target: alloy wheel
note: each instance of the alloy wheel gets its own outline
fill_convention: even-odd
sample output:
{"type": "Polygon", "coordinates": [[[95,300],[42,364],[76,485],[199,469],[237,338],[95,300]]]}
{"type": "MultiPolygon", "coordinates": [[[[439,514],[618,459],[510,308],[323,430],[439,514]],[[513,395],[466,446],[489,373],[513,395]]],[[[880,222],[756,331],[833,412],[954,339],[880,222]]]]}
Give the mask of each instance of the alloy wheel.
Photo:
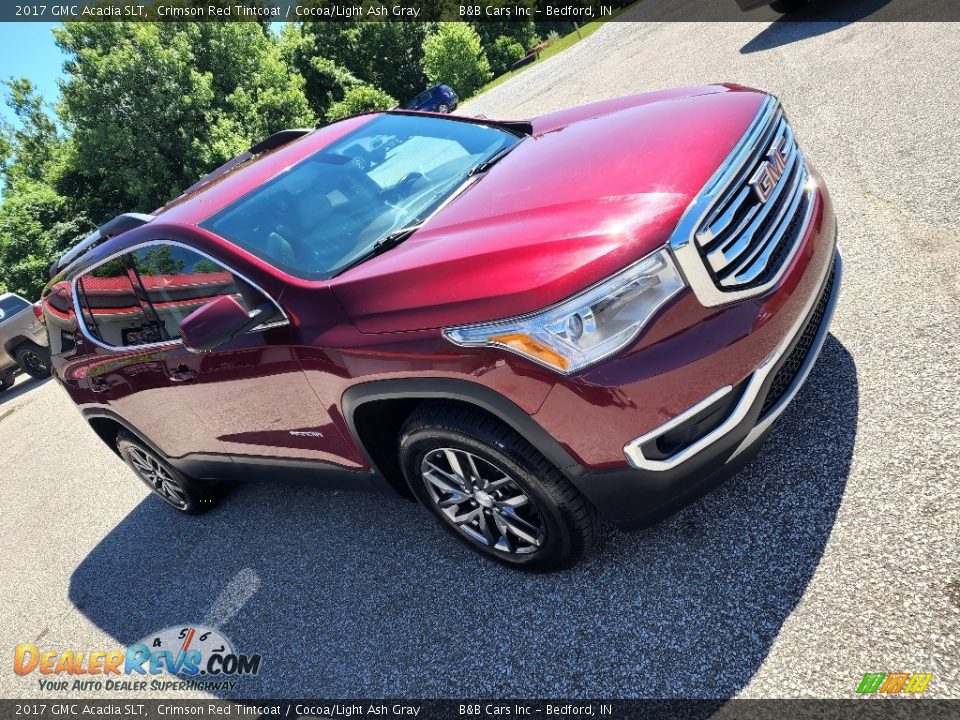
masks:
{"type": "Polygon", "coordinates": [[[27,350],[21,354],[21,362],[28,373],[32,375],[45,375],[48,371],[48,366],[40,354],[32,350],[27,350]]]}
{"type": "Polygon", "coordinates": [[[457,448],[441,448],[428,452],[422,460],[421,475],[430,496],[445,518],[460,533],[477,542],[504,553],[522,555],[534,553],[543,546],[546,535],[546,526],[532,499],[509,474],[491,462],[475,454],[457,448]]]}
{"type": "Polygon", "coordinates": [[[177,509],[184,509],[188,504],[186,491],[159,460],[143,450],[134,447],[129,450],[130,460],[135,470],[141,478],[151,489],[160,498],[177,509]]]}

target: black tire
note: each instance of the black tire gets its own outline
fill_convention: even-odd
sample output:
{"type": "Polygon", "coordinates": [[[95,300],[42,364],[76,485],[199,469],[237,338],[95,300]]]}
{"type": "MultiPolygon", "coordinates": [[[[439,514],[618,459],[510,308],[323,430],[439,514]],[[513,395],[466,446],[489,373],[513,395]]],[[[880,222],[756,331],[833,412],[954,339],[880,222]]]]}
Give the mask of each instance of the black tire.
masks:
{"type": "Polygon", "coordinates": [[[448,113],[451,111],[449,106],[445,103],[442,103],[438,105],[437,111],[440,113],[448,113]]]}
{"type": "Polygon", "coordinates": [[[50,353],[49,348],[43,347],[30,342],[25,342],[18,346],[15,352],[17,363],[24,372],[37,379],[49,378],[51,372],[50,353]]]}
{"type": "Polygon", "coordinates": [[[194,515],[203,513],[213,508],[219,499],[212,485],[186,476],[171,465],[134,435],[126,431],[119,431],[117,438],[117,447],[121,456],[137,477],[150,489],[152,493],[170,507],[182,513],[194,515]],[[153,469],[152,480],[148,475],[145,465],[153,469]]]}
{"type": "Polygon", "coordinates": [[[776,0],[770,3],[770,7],[776,12],[783,14],[791,13],[801,8],[806,5],[808,0],[776,0]]]}
{"type": "Polygon", "coordinates": [[[12,386],[15,382],[16,377],[14,373],[8,373],[0,377],[0,392],[4,391],[12,386]]]}
{"type": "MultiPolygon", "coordinates": [[[[544,572],[572,566],[587,554],[597,543],[600,537],[599,520],[593,507],[553,465],[516,432],[497,421],[469,409],[452,404],[426,403],[416,410],[400,432],[399,461],[412,492],[438,519],[449,532],[471,548],[506,565],[531,572],[544,572]],[[496,471],[507,478],[505,488],[476,494],[451,508],[448,504],[464,494],[451,495],[444,500],[433,497],[439,491],[424,475],[424,459],[443,457],[449,451],[466,454],[478,462],[473,466],[490,479],[496,471]],[[539,544],[528,543],[528,548],[514,550],[503,520],[506,499],[494,497],[502,492],[514,493],[518,491],[524,496],[522,512],[527,513],[524,527],[537,526],[539,544]],[[455,523],[447,512],[465,514],[480,512],[472,535],[467,534],[466,523],[455,523]],[[441,509],[439,502],[448,502],[447,511],[441,509]],[[487,535],[486,541],[480,534],[480,528],[487,535]],[[500,550],[491,542],[495,538],[500,550]]],[[[467,482],[476,492],[478,483],[467,482]]],[[[428,469],[427,473],[437,479],[436,472],[428,469]]],[[[483,482],[492,489],[496,483],[483,482]]]]}

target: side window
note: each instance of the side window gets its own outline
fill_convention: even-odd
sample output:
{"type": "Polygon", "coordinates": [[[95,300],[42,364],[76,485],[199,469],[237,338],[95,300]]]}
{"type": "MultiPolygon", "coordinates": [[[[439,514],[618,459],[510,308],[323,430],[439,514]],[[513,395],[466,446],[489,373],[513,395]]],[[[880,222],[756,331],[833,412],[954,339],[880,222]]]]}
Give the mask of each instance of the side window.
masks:
{"type": "Polygon", "coordinates": [[[221,265],[198,253],[182,246],[169,244],[158,244],[138,249],[132,253],[133,264],[132,275],[141,291],[141,300],[156,325],[157,335],[155,342],[179,339],[179,323],[195,310],[221,295],[231,295],[249,311],[250,306],[244,299],[233,275],[221,265]]]}
{"type": "Polygon", "coordinates": [[[8,317],[12,317],[30,306],[30,303],[15,295],[9,295],[5,297],[0,297],[0,321],[8,317]]]}
{"type": "Polygon", "coordinates": [[[178,340],[180,321],[201,306],[221,295],[231,295],[245,307],[249,308],[233,275],[219,264],[186,247],[170,244],[153,244],[115,258],[87,273],[76,284],[84,321],[91,335],[107,345],[126,347],[178,340]]]}
{"type": "Polygon", "coordinates": [[[106,344],[116,346],[131,346],[153,341],[143,339],[154,334],[157,330],[149,321],[128,273],[132,257],[128,254],[112,259],[88,272],[77,281],[76,290],[83,322],[91,336],[106,344]]]}

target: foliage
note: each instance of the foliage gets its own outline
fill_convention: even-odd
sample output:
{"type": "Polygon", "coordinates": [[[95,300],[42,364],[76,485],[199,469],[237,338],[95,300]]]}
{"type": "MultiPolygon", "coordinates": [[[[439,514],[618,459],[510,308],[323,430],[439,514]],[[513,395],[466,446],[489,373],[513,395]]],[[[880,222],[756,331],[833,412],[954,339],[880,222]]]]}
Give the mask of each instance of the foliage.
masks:
{"type": "Polygon", "coordinates": [[[225,270],[219,264],[206,258],[202,258],[194,263],[192,271],[194,273],[215,273],[222,272],[225,270]]]}
{"type": "Polygon", "coordinates": [[[184,261],[174,256],[171,247],[167,245],[159,245],[139,254],[136,260],[137,271],[142,275],[171,275],[181,273],[184,267],[184,261]]]}
{"type": "Polygon", "coordinates": [[[440,24],[438,30],[426,38],[423,45],[424,53],[424,71],[431,82],[449,84],[463,99],[470,96],[492,78],[490,66],[475,28],[465,23],[445,22],[440,24]]]}
{"type": "Polygon", "coordinates": [[[8,288],[30,300],[36,299],[47,278],[53,243],[47,229],[53,227],[62,220],[66,202],[49,186],[29,180],[20,182],[16,193],[6,196],[0,210],[0,268],[2,272],[0,279],[8,288]]]}
{"type": "Polygon", "coordinates": [[[45,281],[52,254],[85,228],[83,216],[74,216],[69,202],[54,187],[51,179],[56,177],[62,160],[64,143],[58,132],[56,124],[28,79],[6,81],[6,100],[14,115],[15,123],[4,122],[0,130],[1,166],[4,200],[0,208],[0,285],[29,299],[36,299],[45,281]]]}
{"type": "Polygon", "coordinates": [[[66,180],[74,197],[99,222],[125,210],[150,211],[217,165],[280,128],[309,124],[314,120],[303,92],[304,80],[290,72],[276,43],[255,23],[68,23],[53,30],[58,44],[68,57],[65,67],[68,77],[62,88],[61,117],[72,138],[68,147],[66,180]]]}
{"type": "Polygon", "coordinates": [[[3,123],[4,147],[1,158],[5,186],[14,188],[21,180],[43,181],[49,166],[54,160],[60,145],[60,140],[54,119],[47,113],[42,100],[29,79],[23,78],[6,80],[7,102],[19,124],[3,123]]]}
{"type": "Polygon", "coordinates": [[[488,48],[488,56],[491,69],[494,75],[499,75],[508,71],[514,63],[523,58],[526,54],[523,46],[515,40],[506,36],[500,36],[492,46],[488,48]]]}
{"type": "Polygon", "coordinates": [[[331,59],[320,54],[316,36],[312,33],[305,33],[301,27],[294,25],[285,25],[279,41],[282,54],[291,68],[304,78],[304,93],[311,110],[317,118],[325,117],[330,105],[334,102],[342,100],[347,90],[360,84],[360,80],[346,68],[331,59]]]}
{"type": "Polygon", "coordinates": [[[552,33],[556,33],[560,38],[576,30],[576,23],[569,21],[561,21],[539,21],[535,23],[536,30],[541,37],[549,37],[552,33]]]}
{"type": "MultiPolygon", "coordinates": [[[[470,23],[478,33],[482,46],[487,49],[489,57],[490,49],[500,37],[506,37],[521,45],[525,53],[539,43],[538,28],[532,20],[521,21],[517,20],[501,21],[483,19],[485,20],[470,23]]],[[[499,0],[498,5],[511,6],[515,4],[515,0],[499,0]]],[[[494,2],[489,2],[487,6],[493,6],[494,2]]]]}
{"type": "Polygon", "coordinates": [[[397,106],[397,101],[388,94],[369,85],[359,85],[347,91],[343,99],[330,105],[326,117],[330,122],[355,114],[368,111],[389,109],[397,106]]]}
{"type": "Polygon", "coordinates": [[[282,42],[293,68],[307,79],[307,97],[315,113],[320,117],[324,116],[331,102],[341,101],[346,90],[360,82],[379,88],[391,96],[405,100],[411,98],[424,88],[423,57],[423,42],[434,24],[419,22],[315,22],[285,29],[282,42]],[[347,74],[330,78],[337,81],[325,87],[311,82],[314,61],[318,58],[325,60],[324,67],[336,67],[347,74]]]}

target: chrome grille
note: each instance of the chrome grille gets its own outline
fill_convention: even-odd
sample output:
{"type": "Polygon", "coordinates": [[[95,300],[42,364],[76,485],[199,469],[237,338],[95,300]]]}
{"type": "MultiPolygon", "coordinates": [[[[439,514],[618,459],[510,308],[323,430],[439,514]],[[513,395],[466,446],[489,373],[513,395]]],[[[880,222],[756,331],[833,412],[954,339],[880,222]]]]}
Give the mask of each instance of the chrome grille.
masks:
{"type": "Polygon", "coordinates": [[[688,209],[671,239],[671,245],[678,262],[703,305],[715,306],[761,294],[774,285],[788,266],[809,225],[814,203],[808,167],[776,98],[768,97],[751,126],[732,153],[688,209]]]}

